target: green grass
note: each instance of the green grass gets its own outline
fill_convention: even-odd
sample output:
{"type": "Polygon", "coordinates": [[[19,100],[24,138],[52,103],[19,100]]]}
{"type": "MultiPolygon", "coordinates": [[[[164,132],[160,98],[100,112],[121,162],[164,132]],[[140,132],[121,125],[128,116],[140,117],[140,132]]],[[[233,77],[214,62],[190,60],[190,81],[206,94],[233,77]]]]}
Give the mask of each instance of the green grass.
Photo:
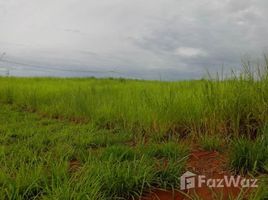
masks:
{"type": "Polygon", "coordinates": [[[268,172],[266,168],[266,166],[268,162],[268,148],[267,144],[262,138],[258,138],[258,139],[254,141],[249,139],[243,138],[238,138],[240,139],[236,139],[231,143],[230,158],[230,165],[233,170],[237,172],[244,173],[251,172],[255,173],[260,172],[268,172]]]}
{"type": "Polygon", "coordinates": [[[160,159],[179,160],[185,160],[187,157],[189,153],[189,148],[185,145],[179,144],[175,142],[171,141],[164,143],[158,143],[146,145],[145,147],[143,146],[139,147],[143,153],[149,157],[152,157],[160,159]]]}
{"type": "Polygon", "coordinates": [[[196,141],[205,151],[229,151],[229,167],[238,173],[251,173],[255,174],[266,173],[268,169],[267,149],[268,143],[268,61],[266,57],[262,67],[251,70],[250,63],[244,63],[244,72],[224,80],[216,79],[169,82],[115,79],[78,78],[0,78],[0,199],[128,199],[135,198],[151,187],[174,188],[179,187],[179,177],[184,172],[192,141],[196,141]]]}
{"type": "Polygon", "coordinates": [[[154,143],[146,145],[134,141],[133,143],[138,143],[136,147],[128,144],[136,138],[132,134],[118,130],[113,130],[101,129],[91,124],[75,124],[68,121],[44,118],[37,114],[18,111],[11,106],[1,105],[0,112],[0,199],[88,199],[92,200],[107,199],[130,199],[139,196],[151,186],[170,187],[177,185],[180,175],[185,171],[185,157],[187,157],[188,149],[182,144],[169,142],[158,145],[154,143]],[[76,162],[76,167],[71,166],[72,162],[76,162]],[[160,164],[165,159],[166,163],[160,164]]]}
{"type": "Polygon", "coordinates": [[[266,175],[267,176],[263,176],[259,177],[259,182],[258,186],[259,185],[258,189],[251,194],[249,196],[249,200],[253,200],[257,199],[264,200],[268,199],[268,192],[267,188],[268,184],[268,176],[266,175]]]}
{"type": "Polygon", "coordinates": [[[199,142],[202,149],[209,151],[220,151],[222,150],[222,146],[224,141],[223,138],[222,139],[220,135],[210,135],[207,134],[203,135],[199,138],[200,142],[199,142]]]}
{"type": "Polygon", "coordinates": [[[255,173],[261,173],[265,172],[268,173],[268,126],[266,125],[261,132],[260,132],[255,140],[253,140],[249,138],[237,138],[233,140],[230,146],[231,146],[230,153],[230,165],[233,170],[237,172],[248,173],[246,172],[255,173]]]}
{"type": "Polygon", "coordinates": [[[156,133],[163,138],[170,138],[175,135],[183,138],[189,135],[197,133],[203,134],[207,133],[212,134],[216,133],[223,135],[229,134],[244,135],[254,135],[267,122],[268,110],[267,104],[268,102],[268,77],[266,72],[259,76],[258,81],[254,80],[254,71],[245,70],[244,74],[222,81],[218,79],[210,80],[185,81],[173,82],[148,81],[134,80],[108,79],[78,78],[61,79],[57,78],[0,78],[0,102],[7,104],[12,104],[20,109],[33,112],[37,112],[42,115],[63,119],[68,119],[75,122],[89,122],[99,128],[107,129],[115,131],[121,130],[138,134],[148,134],[155,135],[156,133]]]}

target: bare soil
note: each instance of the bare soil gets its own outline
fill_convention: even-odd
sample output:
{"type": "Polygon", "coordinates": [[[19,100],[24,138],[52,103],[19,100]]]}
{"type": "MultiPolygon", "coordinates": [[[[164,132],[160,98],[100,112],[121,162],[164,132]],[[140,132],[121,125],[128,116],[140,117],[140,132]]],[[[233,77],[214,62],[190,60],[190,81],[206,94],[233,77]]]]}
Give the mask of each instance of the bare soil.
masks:
{"type": "MultiPolygon", "coordinates": [[[[215,200],[223,200],[238,197],[242,192],[246,194],[250,191],[242,191],[242,189],[237,187],[228,187],[224,186],[223,188],[211,188],[203,184],[201,188],[197,187],[196,188],[182,191],[178,190],[172,191],[167,191],[159,189],[155,189],[148,193],[148,194],[141,198],[141,200],[184,200],[192,199],[215,200]]],[[[222,179],[225,175],[229,176],[232,175],[230,171],[227,170],[226,165],[227,160],[225,155],[215,151],[210,151],[196,150],[191,152],[187,165],[187,170],[198,175],[204,175],[207,177],[205,178],[222,179]]]]}

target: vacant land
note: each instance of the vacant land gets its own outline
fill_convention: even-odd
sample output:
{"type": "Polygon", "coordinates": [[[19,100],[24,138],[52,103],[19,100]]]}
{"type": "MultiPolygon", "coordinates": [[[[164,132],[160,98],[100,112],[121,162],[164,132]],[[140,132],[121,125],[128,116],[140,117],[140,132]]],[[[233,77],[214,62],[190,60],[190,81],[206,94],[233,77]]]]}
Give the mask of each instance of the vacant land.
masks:
{"type": "Polygon", "coordinates": [[[188,198],[193,199],[227,199],[226,194],[217,193],[217,197],[204,196],[204,191],[191,192],[185,195],[178,191],[180,183],[180,176],[187,170],[197,173],[206,173],[207,168],[214,169],[213,173],[239,174],[246,177],[255,177],[260,180],[259,187],[247,192],[242,189],[227,194],[229,199],[267,199],[268,145],[268,73],[264,72],[256,78],[254,74],[249,73],[227,80],[209,80],[170,82],[148,81],[117,79],[65,79],[43,78],[0,78],[0,199],[88,199],[92,200],[107,199],[154,199],[151,191],[171,200],[176,194],[178,199],[188,198]]]}

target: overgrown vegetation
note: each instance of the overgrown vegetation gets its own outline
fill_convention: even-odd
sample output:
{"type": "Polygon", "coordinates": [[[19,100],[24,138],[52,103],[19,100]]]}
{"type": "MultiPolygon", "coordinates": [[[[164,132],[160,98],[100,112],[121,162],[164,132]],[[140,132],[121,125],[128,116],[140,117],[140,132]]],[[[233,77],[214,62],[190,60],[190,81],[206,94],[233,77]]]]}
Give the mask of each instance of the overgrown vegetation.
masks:
{"type": "MultiPolygon", "coordinates": [[[[92,200],[111,199],[131,199],[139,196],[150,187],[171,188],[178,188],[180,175],[184,172],[188,156],[191,150],[189,140],[196,141],[201,148],[208,151],[228,151],[229,166],[233,171],[244,174],[249,173],[256,175],[268,172],[268,60],[265,56],[263,64],[254,69],[249,61],[243,63],[244,71],[239,75],[234,73],[227,79],[218,78],[206,80],[170,82],[112,79],[77,78],[69,79],[47,78],[0,78],[0,199],[88,199],[92,200]]],[[[266,195],[261,188],[260,193],[266,195]]],[[[264,184],[263,189],[268,185],[264,184]]]]}
{"type": "Polygon", "coordinates": [[[94,124],[100,128],[117,129],[123,129],[131,132],[153,134],[157,133],[168,137],[175,134],[185,137],[186,135],[200,133],[200,134],[209,133],[240,135],[249,135],[254,138],[258,130],[264,126],[267,121],[268,111],[268,83],[267,68],[266,64],[256,70],[249,62],[244,65],[244,72],[240,75],[233,75],[231,78],[224,80],[218,78],[210,80],[170,82],[129,80],[125,81],[114,79],[89,79],[85,78],[67,79],[45,78],[0,78],[0,100],[2,103],[11,104],[28,111],[35,111],[43,115],[58,118],[67,118],[76,122],[89,122],[94,124]]]}
{"type": "Polygon", "coordinates": [[[268,132],[266,127],[265,127],[262,134],[259,136],[254,140],[252,140],[248,138],[238,138],[234,140],[231,144],[230,163],[230,165],[235,171],[244,173],[249,172],[257,173],[258,172],[268,172],[267,164],[268,162],[268,132]]]}
{"type": "Polygon", "coordinates": [[[135,146],[128,145],[129,140],[136,140],[130,133],[118,131],[111,131],[98,129],[90,124],[77,124],[62,120],[60,121],[41,117],[37,114],[31,114],[24,112],[19,112],[8,106],[1,105],[0,114],[0,199],[88,199],[92,200],[107,199],[129,199],[140,196],[142,192],[152,186],[157,186],[167,188],[178,186],[179,177],[183,172],[189,149],[182,144],[169,142],[158,145],[154,143],[146,145],[146,150],[142,144],[135,146]]]}
{"type": "Polygon", "coordinates": [[[215,135],[217,134],[211,135],[205,134],[201,136],[200,135],[199,141],[200,139],[200,144],[202,148],[203,149],[209,151],[222,151],[223,144],[224,140],[220,135],[215,135]]]}

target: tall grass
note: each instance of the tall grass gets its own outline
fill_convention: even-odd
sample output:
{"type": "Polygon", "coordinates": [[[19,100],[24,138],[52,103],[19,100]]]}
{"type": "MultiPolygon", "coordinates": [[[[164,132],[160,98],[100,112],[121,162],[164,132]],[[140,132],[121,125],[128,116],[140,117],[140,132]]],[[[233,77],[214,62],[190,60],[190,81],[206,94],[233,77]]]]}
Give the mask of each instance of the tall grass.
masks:
{"type": "Polygon", "coordinates": [[[268,61],[265,56],[264,64],[254,69],[250,62],[243,62],[243,72],[224,79],[217,78],[206,80],[169,82],[110,79],[77,78],[73,79],[39,78],[0,78],[0,198],[5,199],[118,199],[123,198],[128,199],[137,197],[149,187],[173,188],[178,187],[180,175],[185,171],[186,160],[189,153],[189,148],[177,142],[189,135],[201,135],[201,146],[207,150],[218,150],[224,144],[216,137],[232,139],[230,165],[236,172],[265,172],[268,168],[267,148],[268,142],[267,132],[268,112],[268,61]],[[22,109],[29,112],[17,112],[22,109]],[[60,120],[54,120],[49,118],[56,118],[60,120]],[[73,161],[77,166],[73,167],[73,161]]]}
{"type": "Polygon", "coordinates": [[[22,109],[25,109],[54,117],[60,117],[74,119],[82,121],[84,120],[111,129],[123,129],[138,132],[172,134],[178,134],[182,137],[190,133],[219,133],[226,134],[230,133],[256,136],[259,128],[264,126],[267,121],[268,111],[268,85],[267,60],[265,56],[265,61],[262,66],[253,67],[250,62],[243,62],[243,67],[244,71],[238,75],[234,75],[225,80],[215,79],[192,81],[166,82],[152,81],[141,81],[133,80],[123,81],[120,79],[101,79],[81,78],[65,79],[43,78],[0,78],[0,102],[14,105],[22,109]]]}
{"type": "Polygon", "coordinates": [[[243,138],[237,138],[233,140],[231,144],[230,155],[230,165],[233,170],[237,172],[244,173],[250,172],[251,173],[267,173],[268,171],[268,167],[267,169],[268,163],[268,128],[266,125],[262,131],[262,134],[258,136],[255,140],[250,140],[252,139],[241,137],[243,138]]]}

